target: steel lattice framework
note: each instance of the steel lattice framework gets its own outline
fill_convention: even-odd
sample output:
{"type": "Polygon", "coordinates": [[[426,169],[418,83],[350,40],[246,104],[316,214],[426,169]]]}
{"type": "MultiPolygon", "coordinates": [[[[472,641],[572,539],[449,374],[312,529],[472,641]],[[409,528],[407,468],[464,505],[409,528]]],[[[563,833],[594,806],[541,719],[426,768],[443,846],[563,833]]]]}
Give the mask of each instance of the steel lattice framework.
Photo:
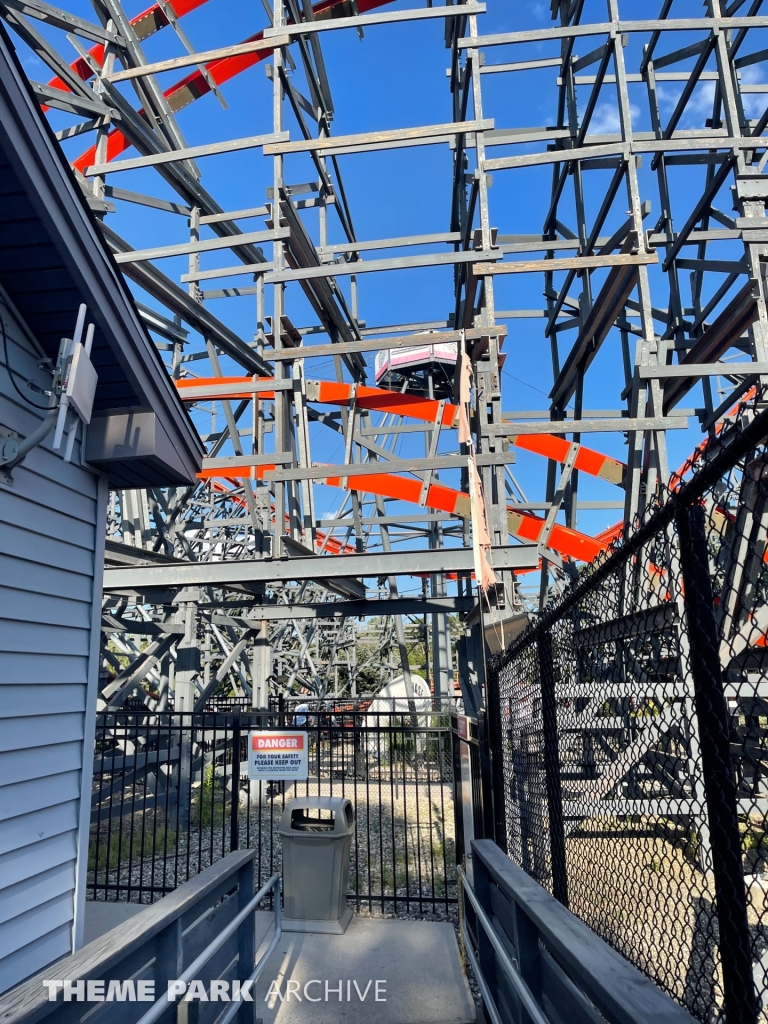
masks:
{"type": "Polygon", "coordinates": [[[106,706],[117,707],[138,690],[147,705],[193,710],[232,690],[262,708],[271,692],[355,695],[402,675],[412,694],[408,647],[416,639],[428,647],[436,696],[452,693],[451,613],[462,615],[458,658],[466,702],[481,702],[484,634],[503,642],[526,613],[516,580],[541,565],[540,597],[608,547],[617,529],[592,537],[576,528],[580,509],[579,478],[595,477],[615,487],[624,521],[642,515],[648,496],[670,478],[665,435],[689,422],[680,402],[701,382],[699,424],[710,435],[735,402],[768,376],[763,256],[768,250],[767,110],[760,103],[768,16],[761,16],[762,0],[707,0],[694,16],[686,0],[663,0],[657,18],[622,0],[551,0],[551,24],[542,24],[540,4],[467,3],[414,7],[387,0],[265,0],[261,28],[243,42],[204,52],[193,48],[183,18],[209,0],[161,0],[134,18],[115,0],[92,0],[93,21],[36,0],[0,0],[3,19],[54,76],[31,86],[47,110],[116,260],[135,287],[142,315],[199,425],[209,415],[208,453],[197,488],[116,490],[112,499],[105,574],[106,706]],[[444,123],[334,136],[331,85],[321,46],[327,32],[364,31],[359,74],[365,74],[365,46],[380,26],[407,35],[417,21],[440,25],[449,60],[444,123]],[[451,205],[433,234],[358,239],[340,165],[363,155],[426,146],[451,147],[451,205]],[[265,61],[269,74],[255,88],[271,92],[271,121],[259,135],[189,146],[179,127],[194,102],[215,103],[225,82],[265,61]],[[418,276],[446,267],[446,319],[368,326],[358,299],[358,278],[386,291],[393,272],[418,276]],[[506,412],[502,385],[503,341],[525,320],[551,350],[552,381],[547,412],[506,412]],[[255,149],[269,170],[269,184],[246,210],[224,210],[206,188],[200,165],[221,167],[255,149]],[[489,117],[483,104],[490,74],[496,98],[549,88],[556,117],[544,126],[504,127],[505,102],[489,117]],[[188,223],[189,241],[136,248],[114,229],[125,210],[139,209],[153,239],[174,237],[169,224],[188,223]],[[530,503],[510,468],[522,449],[543,456],[547,487],[530,503]],[[521,234],[521,204],[532,176],[552,178],[537,234],[521,234]],[[470,360],[473,376],[469,433],[461,433],[463,393],[454,371],[458,351],[470,360]],[[228,326],[227,303],[252,296],[253,335],[246,338],[228,326]],[[497,580],[478,604],[472,580],[484,539],[497,580]],[[144,49],[155,34],[177,39],[185,55],[150,63],[144,49]],[[520,279],[543,286],[541,309],[514,305],[520,279]],[[616,408],[591,413],[584,403],[594,376],[616,408]],[[624,434],[625,457],[603,455],[604,438],[624,434]],[[602,355],[619,353],[621,371],[607,380],[602,355]],[[417,579],[417,595],[398,593],[403,576],[417,579]],[[375,387],[364,355],[380,352],[375,387]],[[161,268],[186,260],[178,281],[161,268]],[[326,453],[336,447],[344,456],[329,467],[326,453]],[[405,435],[409,454],[396,454],[396,442],[405,435]],[[484,35],[484,17],[501,30],[484,35]]]}

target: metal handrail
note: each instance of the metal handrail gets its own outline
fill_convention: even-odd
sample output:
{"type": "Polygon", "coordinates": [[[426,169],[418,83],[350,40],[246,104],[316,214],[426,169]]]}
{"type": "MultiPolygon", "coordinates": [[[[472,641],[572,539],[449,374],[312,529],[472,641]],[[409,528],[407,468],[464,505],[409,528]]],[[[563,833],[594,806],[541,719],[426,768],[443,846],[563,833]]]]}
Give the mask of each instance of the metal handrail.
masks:
{"type": "MultiPolygon", "coordinates": [[[[551,1024],[540,1008],[520,973],[499,939],[491,922],[476,897],[463,869],[459,866],[458,871],[460,893],[466,892],[479,921],[491,942],[499,963],[531,1019],[534,1024],[551,1024]]],[[[462,913],[463,936],[465,943],[465,948],[485,1003],[494,1024],[504,1024],[499,1014],[471,947],[471,943],[466,923],[466,915],[462,913]]]]}
{"type": "MultiPolygon", "coordinates": [[[[280,875],[276,872],[236,916],[209,944],[177,980],[186,984],[195,979],[201,969],[231,936],[256,908],[270,890],[274,889],[275,925],[275,934],[270,945],[256,964],[254,970],[247,980],[256,981],[282,934],[282,920],[280,875]]],[[[153,1005],[139,1020],[136,1024],[153,1024],[167,1011],[170,1001],[165,993],[153,1005]]],[[[241,1006],[241,1002],[233,1002],[218,1023],[227,1024],[241,1006]]]]}
{"type": "MultiPolygon", "coordinates": [[[[256,964],[254,970],[246,981],[253,982],[257,980],[281,937],[282,929],[281,888],[279,875],[271,876],[276,879],[274,900],[275,912],[275,933],[269,946],[256,964]]],[[[229,1024],[241,1006],[238,1002],[232,1002],[217,1024],[229,1024]]]]}

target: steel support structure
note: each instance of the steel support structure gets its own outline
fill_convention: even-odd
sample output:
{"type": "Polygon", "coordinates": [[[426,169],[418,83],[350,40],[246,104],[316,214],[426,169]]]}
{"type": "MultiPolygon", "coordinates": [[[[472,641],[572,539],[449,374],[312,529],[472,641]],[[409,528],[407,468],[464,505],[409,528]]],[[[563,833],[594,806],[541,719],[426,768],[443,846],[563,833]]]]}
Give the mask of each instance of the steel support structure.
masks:
{"type": "Polygon", "coordinates": [[[697,418],[706,435],[750,388],[768,380],[765,289],[768,109],[762,108],[763,0],[707,0],[703,14],[678,17],[671,0],[638,20],[628,0],[551,0],[551,25],[542,24],[538,5],[511,5],[495,0],[392,10],[387,0],[273,0],[247,40],[196,52],[181,22],[210,0],[163,0],[132,20],[117,0],[94,0],[91,22],[39,0],[0,0],[0,13],[24,48],[50,69],[50,81],[32,82],[120,267],[134,285],[141,315],[203,436],[209,451],[198,486],[165,490],[118,487],[113,491],[107,545],[104,706],[138,695],[152,708],[174,700],[197,710],[215,697],[249,694],[260,707],[269,692],[348,696],[373,691],[399,674],[412,694],[409,646],[420,643],[436,697],[451,695],[456,656],[448,614],[469,643],[467,685],[482,688],[483,639],[526,617],[518,575],[541,567],[540,599],[608,545],[616,530],[591,538],[580,531],[580,512],[615,506],[627,521],[639,516],[670,476],[665,435],[697,418]],[[365,47],[381,26],[403,39],[418,24],[446,49],[448,71],[443,122],[419,126],[394,122],[383,130],[333,135],[332,72],[322,54],[326,32],[360,32],[359,75],[365,75],[365,47]],[[341,171],[360,155],[450,147],[450,208],[432,233],[393,238],[359,239],[341,171]],[[255,135],[189,145],[181,131],[197,128],[190,104],[224,102],[225,82],[263,63],[255,135]],[[477,601],[472,546],[483,517],[470,500],[469,446],[458,442],[462,395],[444,347],[472,361],[471,433],[496,580],[477,601]],[[527,413],[502,367],[514,368],[516,338],[523,322],[552,353],[547,407],[527,413]],[[393,275],[409,274],[416,285],[427,269],[444,274],[445,316],[406,323],[388,291],[393,275]],[[225,210],[203,184],[205,170],[243,167],[267,167],[269,184],[239,210],[225,210]],[[507,126],[512,100],[546,82],[555,114],[546,125],[507,126]],[[510,468],[521,449],[543,456],[541,493],[531,502],[510,468]],[[522,232],[532,212],[508,197],[524,196],[531,175],[551,181],[536,235],[522,232]],[[371,327],[363,308],[374,284],[393,306],[391,323],[371,327]],[[150,62],[145,41],[175,35],[186,55],[150,62]],[[614,502],[580,499],[585,473],[615,487],[614,502]],[[152,245],[122,237],[135,210],[152,226],[152,245]],[[521,307],[515,283],[540,282],[545,301],[521,307]],[[366,353],[390,354],[375,392],[366,353]],[[624,434],[624,458],[601,455],[601,441],[624,434]],[[596,389],[611,392],[611,410],[586,408],[596,389]],[[427,354],[396,370],[394,355],[416,348],[427,354]],[[701,395],[694,409],[680,407],[688,394],[701,395]],[[484,35],[484,18],[492,16],[497,32],[484,35]],[[606,351],[622,369],[611,378],[606,351]],[[229,327],[250,318],[252,332],[229,327]]]}

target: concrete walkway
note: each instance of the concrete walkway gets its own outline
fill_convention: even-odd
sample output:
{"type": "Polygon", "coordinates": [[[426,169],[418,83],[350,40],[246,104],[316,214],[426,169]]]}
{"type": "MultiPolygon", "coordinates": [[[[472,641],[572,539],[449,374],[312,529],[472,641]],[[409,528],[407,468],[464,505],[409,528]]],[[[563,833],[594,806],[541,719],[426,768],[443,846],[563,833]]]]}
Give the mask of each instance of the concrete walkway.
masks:
{"type": "MultiPolygon", "coordinates": [[[[255,1017],[265,1024],[415,1024],[468,1024],[475,1021],[475,1007],[461,965],[454,929],[449,923],[364,918],[354,917],[344,936],[284,932],[254,991],[255,1017]]],[[[271,915],[258,914],[257,928],[265,949],[272,936],[271,915]]]]}
{"type": "MultiPolygon", "coordinates": [[[[475,1021],[475,1008],[461,965],[454,929],[450,924],[395,919],[361,918],[355,916],[343,936],[284,932],[254,991],[254,1016],[264,1024],[470,1024],[475,1021]]],[[[86,944],[146,908],[135,904],[86,902],[84,926],[86,944]]],[[[268,946],[273,934],[273,914],[256,913],[256,934],[260,952],[268,946]]]]}

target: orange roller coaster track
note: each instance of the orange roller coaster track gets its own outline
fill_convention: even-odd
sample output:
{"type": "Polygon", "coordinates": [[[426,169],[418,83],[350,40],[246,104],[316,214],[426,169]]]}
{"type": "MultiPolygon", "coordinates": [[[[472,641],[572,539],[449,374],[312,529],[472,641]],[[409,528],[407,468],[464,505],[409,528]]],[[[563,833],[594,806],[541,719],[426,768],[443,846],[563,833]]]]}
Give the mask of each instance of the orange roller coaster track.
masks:
{"type": "MultiPolygon", "coordinates": [[[[344,406],[354,403],[360,408],[412,417],[427,422],[454,428],[458,420],[458,407],[451,404],[398,393],[384,389],[321,381],[306,381],[306,392],[308,401],[344,406]]],[[[471,517],[469,494],[438,484],[430,484],[423,496],[423,481],[395,474],[370,474],[345,478],[330,473],[320,481],[329,486],[347,486],[350,490],[369,493],[417,504],[465,518],[471,517]]],[[[268,401],[275,396],[272,390],[242,391],[237,387],[254,382],[252,377],[185,378],[176,382],[182,398],[189,402],[207,396],[222,400],[260,397],[268,401]]],[[[568,557],[591,562],[611,541],[591,537],[556,523],[546,539],[547,546],[568,557]]],[[[546,521],[527,512],[508,508],[508,527],[510,535],[538,544],[544,536],[546,521]]],[[[562,461],[571,447],[571,443],[547,434],[524,437],[526,450],[562,461]]],[[[201,479],[263,479],[276,469],[275,464],[255,467],[203,469],[201,479]]],[[[579,454],[584,471],[606,478],[606,464],[614,477],[619,477],[622,464],[589,449],[580,448],[579,454]]],[[[261,378],[258,384],[269,384],[270,378],[261,378]]]]}

